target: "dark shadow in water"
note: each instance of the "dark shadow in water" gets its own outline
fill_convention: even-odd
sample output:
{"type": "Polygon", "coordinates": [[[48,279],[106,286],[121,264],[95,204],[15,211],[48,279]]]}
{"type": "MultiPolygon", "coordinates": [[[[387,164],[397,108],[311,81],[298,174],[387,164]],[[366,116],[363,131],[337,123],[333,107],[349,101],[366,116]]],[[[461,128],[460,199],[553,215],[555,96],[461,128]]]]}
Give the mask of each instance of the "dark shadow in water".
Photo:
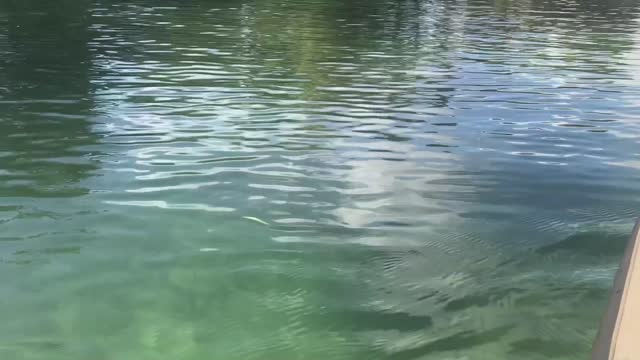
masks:
{"type": "Polygon", "coordinates": [[[563,251],[573,254],[581,254],[595,256],[615,256],[623,253],[628,240],[628,236],[621,234],[597,231],[578,233],[558,242],[538,248],[537,253],[545,255],[563,251]]]}
{"type": "MultiPolygon", "coordinates": [[[[393,330],[403,332],[419,331],[429,329],[432,325],[432,320],[430,316],[422,316],[399,312],[370,311],[364,310],[347,310],[332,312],[322,316],[326,316],[330,319],[341,319],[347,322],[346,327],[349,327],[356,331],[393,330]]],[[[344,329],[345,324],[341,324],[340,329],[344,329]]]]}
{"type": "Polygon", "coordinates": [[[480,332],[469,331],[465,331],[450,335],[417,347],[413,349],[396,352],[389,355],[388,359],[399,360],[423,359],[425,356],[440,352],[449,351],[456,351],[467,350],[473,347],[481,345],[500,341],[514,327],[508,326],[505,326],[480,332]]]}
{"type": "Polygon", "coordinates": [[[526,339],[519,340],[510,344],[511,349],[510,353],[514,356],[541,355],[548,359],[557,358],[568,357],[575,354],[575,349],[581,345],[578,343],[567,341],[560,339],[550,339],[528,338],[526,339]]]}
{"type": "Polygon", "coordinates": [[[96,138],[90,131],[88,121],[92,109],[89,73],[91,64],[88,47],[89,0],[42,1],[32,0],[1,0],[0,9],[4,16],[5,37],[0,37],[0,51],[4,52],[0,61],[0,77],[2,84],[0,90],[0,166],[0,196],[23,197],[65,197],[85,194],[88,190],[77,184],[89,176],[96,166],[88,157],[86,146],[95,143],[96,138]]]}

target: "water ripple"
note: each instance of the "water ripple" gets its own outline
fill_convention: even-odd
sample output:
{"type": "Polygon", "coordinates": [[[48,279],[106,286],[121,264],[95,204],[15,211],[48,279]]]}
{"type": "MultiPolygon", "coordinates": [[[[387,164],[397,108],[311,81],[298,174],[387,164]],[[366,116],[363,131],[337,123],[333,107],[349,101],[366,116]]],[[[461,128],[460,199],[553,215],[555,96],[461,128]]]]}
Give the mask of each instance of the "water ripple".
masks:
{"type": "Polygon", "coordinates": [[[625,0],[493,1],[294,0],[290,1],[111,1],[100,0],[58,4],[0,2],[0,256],[3,304],[0,356],[19,359],[118,358],[311,359],[584,358],[589,350],[624,241],[638,210],[639,63],[638,5],[625,0]]]}

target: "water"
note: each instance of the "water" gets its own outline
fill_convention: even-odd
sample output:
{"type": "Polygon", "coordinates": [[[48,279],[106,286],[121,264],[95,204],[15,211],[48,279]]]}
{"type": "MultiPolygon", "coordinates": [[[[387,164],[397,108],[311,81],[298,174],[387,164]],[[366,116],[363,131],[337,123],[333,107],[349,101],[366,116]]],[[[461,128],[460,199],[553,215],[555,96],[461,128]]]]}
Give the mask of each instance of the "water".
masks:
{"type": "Polygon", "coordinates": [[[218,1],[0,0],[0,358],[21,360],[292,359],[585,359],[590,349],[612,279],[634,219],[640,213],[638,139],[640,132],[640,4],[631,0],[259,0],[218,1]]]}

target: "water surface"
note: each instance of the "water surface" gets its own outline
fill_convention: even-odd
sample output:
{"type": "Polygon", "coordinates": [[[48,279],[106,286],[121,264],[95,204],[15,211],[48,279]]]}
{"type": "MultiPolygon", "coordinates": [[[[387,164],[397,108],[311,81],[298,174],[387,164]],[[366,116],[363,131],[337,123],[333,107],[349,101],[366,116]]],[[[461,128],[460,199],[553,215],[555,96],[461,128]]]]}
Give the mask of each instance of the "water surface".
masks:
{"type": "Polygon", "coordinates": [[[607,292],[640,205],[638,138],[640,131],[640,5],[631,0],[258,0],[223,1],[0,0],[0,358],[28,360],[311,359],[586,359],[607,299],[607,292]]]}

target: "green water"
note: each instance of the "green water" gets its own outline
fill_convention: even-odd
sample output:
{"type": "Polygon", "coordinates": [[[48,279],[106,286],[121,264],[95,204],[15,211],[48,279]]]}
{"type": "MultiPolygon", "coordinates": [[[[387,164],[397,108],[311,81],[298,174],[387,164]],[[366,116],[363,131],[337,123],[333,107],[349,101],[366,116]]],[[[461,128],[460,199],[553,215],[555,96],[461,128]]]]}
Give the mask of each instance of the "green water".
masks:
{"type": "Polygon", "coordinates": [[[186,1],[150,0],[0,0],[0,359],[14,360],[233,360],[586,359],[608,296],[607,292],[635,217],[640,215],[640,3],[633,0],[203,0],[186,1]]]}

